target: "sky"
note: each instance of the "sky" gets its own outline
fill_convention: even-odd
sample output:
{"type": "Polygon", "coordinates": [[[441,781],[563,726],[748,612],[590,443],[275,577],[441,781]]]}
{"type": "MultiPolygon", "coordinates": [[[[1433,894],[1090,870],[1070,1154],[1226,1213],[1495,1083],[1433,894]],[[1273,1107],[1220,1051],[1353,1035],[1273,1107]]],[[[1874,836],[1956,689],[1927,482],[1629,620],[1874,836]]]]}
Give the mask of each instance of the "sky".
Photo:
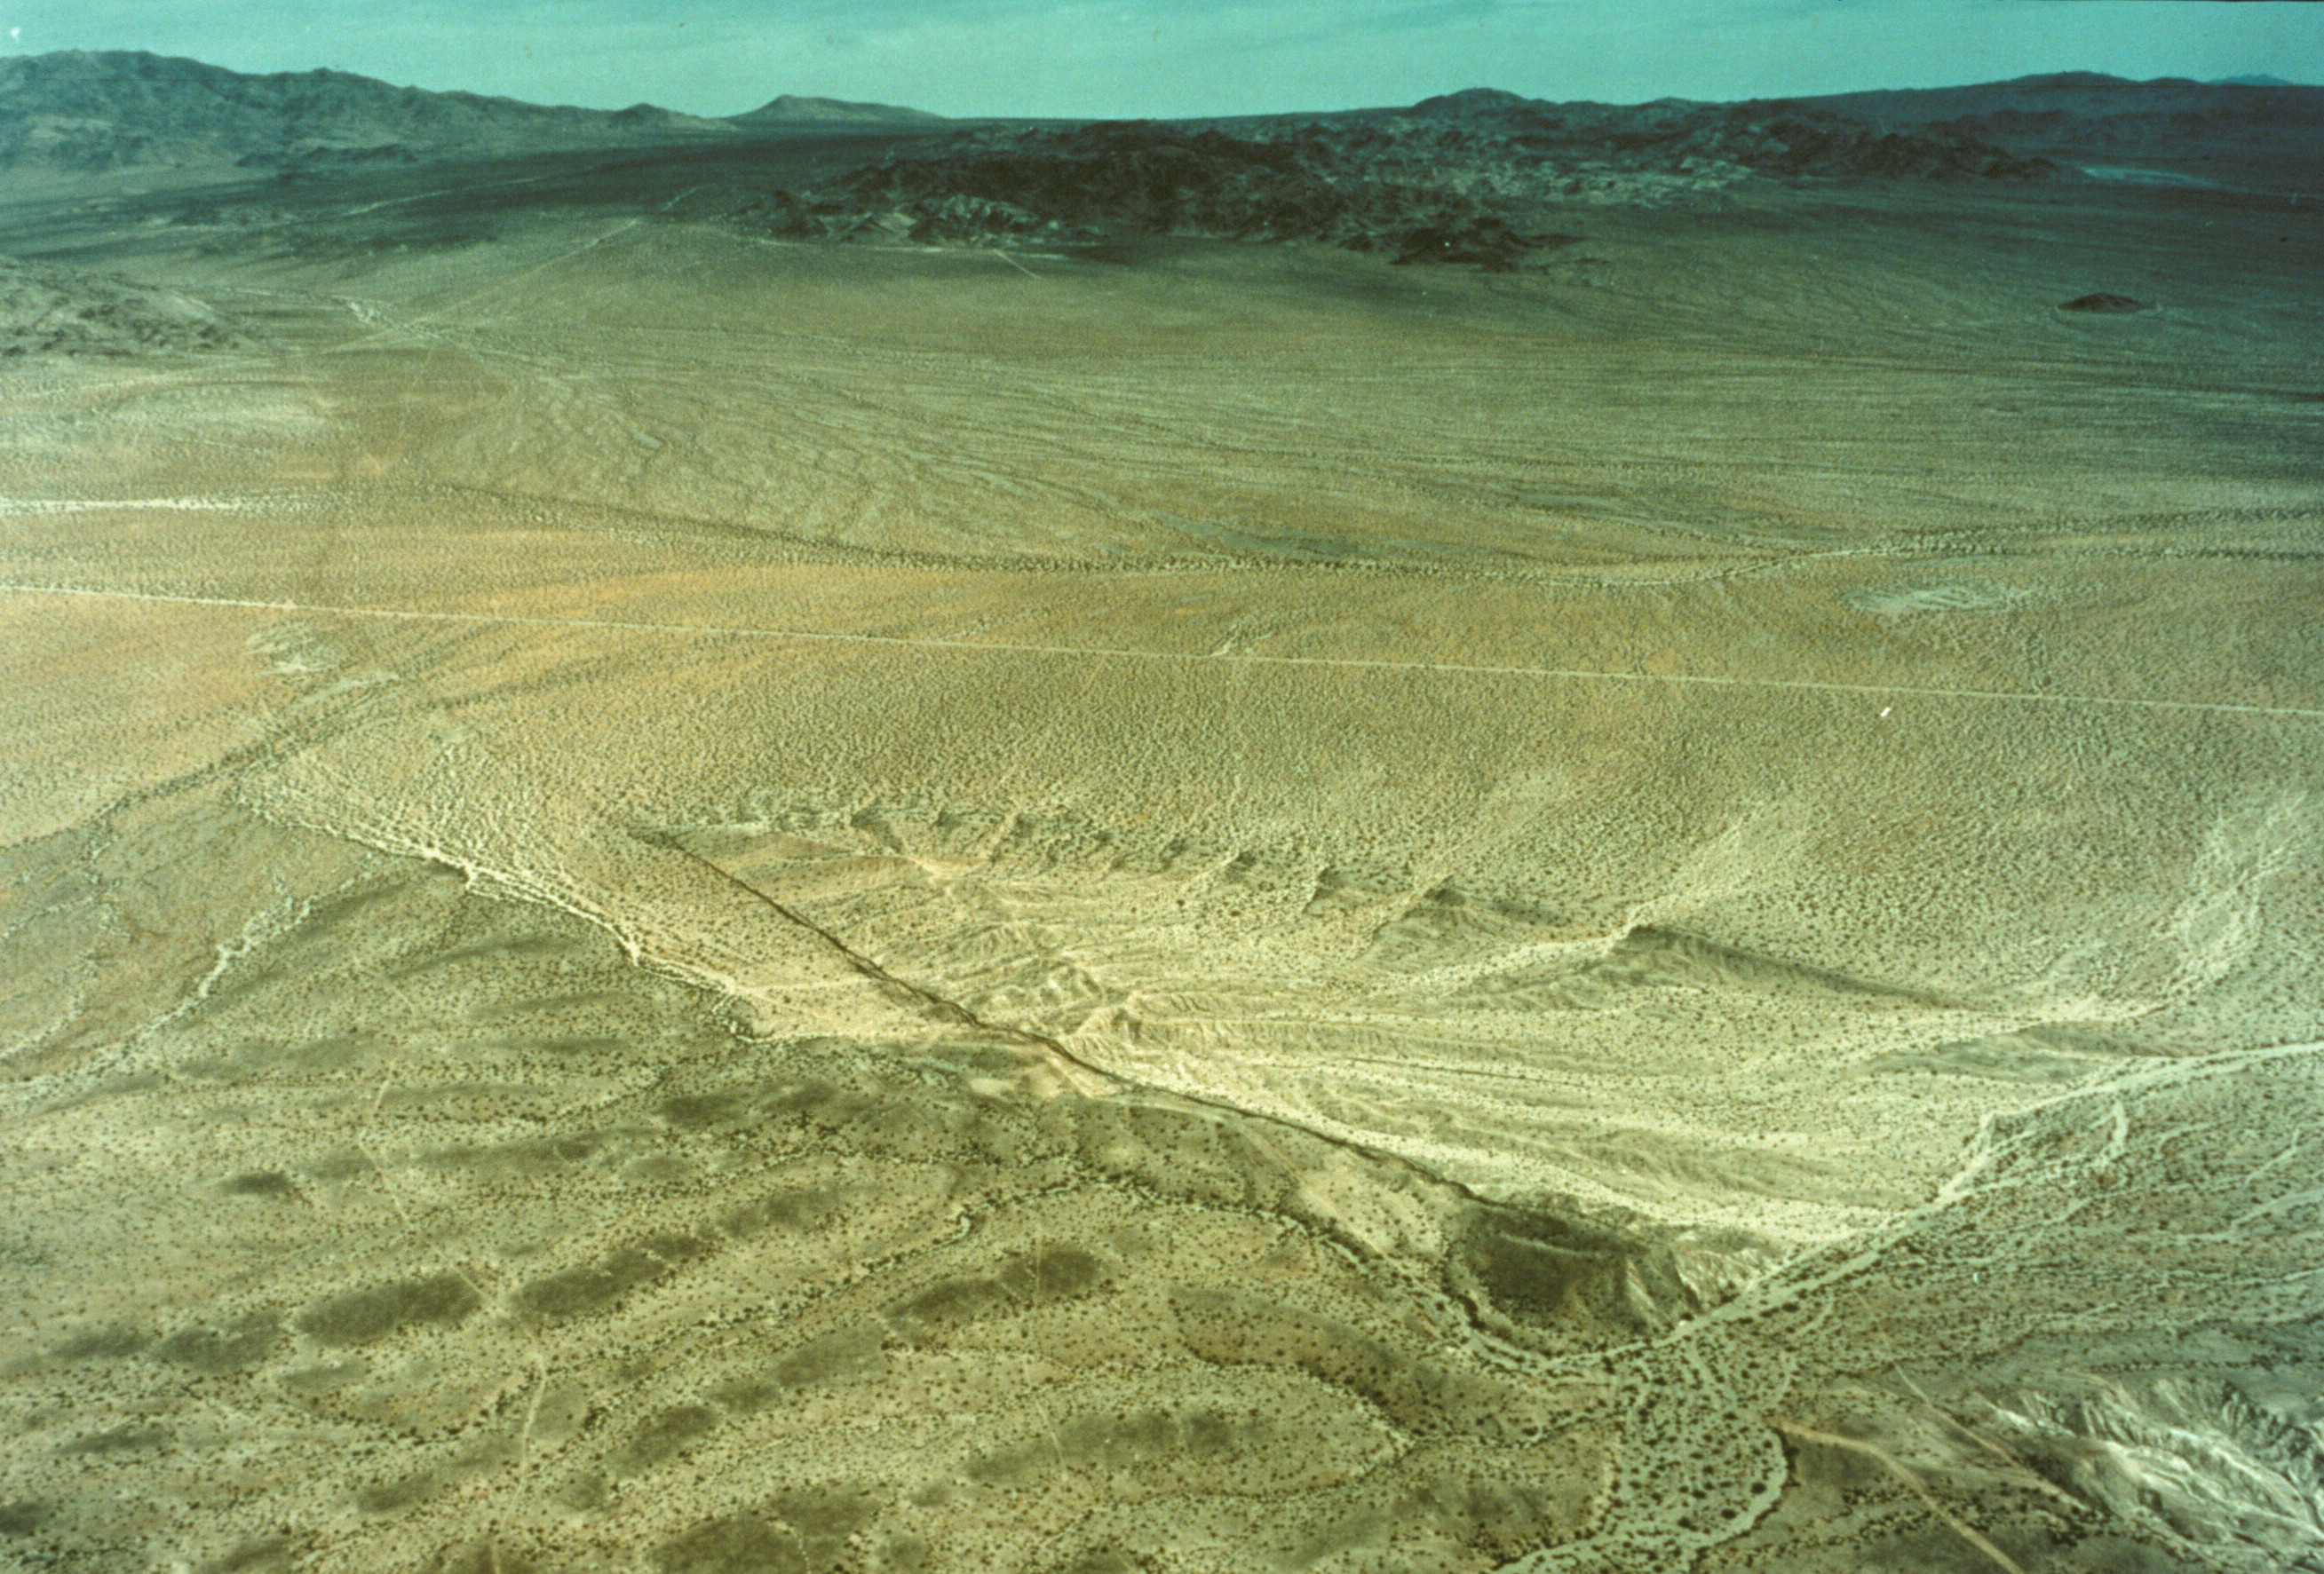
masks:
{"type": "Polygon", "coordinates": [[[1965,83],[2061,69],[2205,78],[2255,73],[2324,83],[2324,4],[2196,0],[0,0],[0,52],[138,48],[255,71],[333,67],[402,83],[613,109],[641,101],[706,115],[738,113],[786,92],[904,104],[956,115],[1163,116],[1327,109],[1404,103],[1467,87],[1491,86],[1538,97],[1633,102],[1665,96],[1715,99],[1965,83]]]}

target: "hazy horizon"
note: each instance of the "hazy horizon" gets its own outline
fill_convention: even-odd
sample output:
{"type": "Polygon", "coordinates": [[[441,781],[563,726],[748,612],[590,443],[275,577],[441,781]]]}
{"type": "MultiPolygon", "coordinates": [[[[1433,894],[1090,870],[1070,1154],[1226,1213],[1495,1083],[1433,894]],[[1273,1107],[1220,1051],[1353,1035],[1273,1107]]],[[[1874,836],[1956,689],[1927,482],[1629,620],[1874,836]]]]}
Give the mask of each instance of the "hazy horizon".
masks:
{"type": "Polygon", "coordinates": [[[613,110],[642,101],[705,116],[742,113],[783,93],[896,103],[959,116],[1185,116],[1359,108],[1486,85],[1542,98],[1637,102],[1665,97],[1716,100],[1959,85],[2073,69],[2134,78],[2312,77],[2324,53],[2324,6],[2164,0],[1986,0],[1948,5],[1924,0],[1775,0],[1756,5],[1655,0],[1618,6],[1566,0],[1456,0],[1332,7],[1298,0],[1231,6],[1210,0],[1171,6],[1110,0],[981,0],[939,7],[911,0],[769,7],[729,0],[672,10],[630,0],[565,0],[456,8],[441,0],[392,0],[380,6],[245,5],[226,19],[141,0],[33,1],[0,10],[0,47],[17,56],[75,50],[143,50],[256,73],[331,68],[409,85],[613,110]]]}

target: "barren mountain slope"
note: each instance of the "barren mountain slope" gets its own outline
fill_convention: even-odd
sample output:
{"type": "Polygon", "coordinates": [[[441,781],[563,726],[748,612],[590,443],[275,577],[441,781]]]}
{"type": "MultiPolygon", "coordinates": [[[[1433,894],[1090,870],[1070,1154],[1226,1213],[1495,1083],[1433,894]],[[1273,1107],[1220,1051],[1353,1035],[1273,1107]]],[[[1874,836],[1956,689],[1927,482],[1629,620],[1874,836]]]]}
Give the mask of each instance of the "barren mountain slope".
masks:
{"type": "Polygon", "coordinates": [[[0,58],[0,169],[95,172],[127,168],[198,170],[302,168],[354,161],[410,164],[443,155],[470,159],[557,149],[614,148],[730,140],[771,128],[934,121],[919,111],[784,96],[733,120],[702,118],[641,104],[617,112],[545,106],[464,92],[435,92],[333,70],[253,75],[186,60],[130,51],[74,52],[0,58]]]}

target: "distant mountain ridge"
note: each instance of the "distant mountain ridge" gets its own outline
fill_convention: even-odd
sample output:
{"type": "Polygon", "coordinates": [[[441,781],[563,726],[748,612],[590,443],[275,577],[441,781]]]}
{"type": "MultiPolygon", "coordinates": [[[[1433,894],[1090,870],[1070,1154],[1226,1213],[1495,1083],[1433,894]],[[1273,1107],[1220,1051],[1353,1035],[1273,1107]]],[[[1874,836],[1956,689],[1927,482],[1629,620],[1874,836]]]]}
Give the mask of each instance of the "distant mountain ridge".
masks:
{"type": "Polygon", "coordinates": [[[1549,138],[1574,146],[1593,138],[1613,151],[1654,143],[1665,147],[1731,142],[1735,127],[1781,128],[1782,153],[1746,161],[1804,172],[1914,172],[2007,173],[2013,167],[2124,164],[2212,166],[2218,171],[2324,189],[2324,87],[2270,81],[2132,80],[2092,72],[2061,72],[1953,87],[1892,89],[1718,104],[1671,98],[1628,106],[1542,101],[1483,87],[1440,96],[1406,109],[1363,111],[1342,118],[1380,120],[1419,116],[1549,138]]]}
{"type": "Polygon", "coordinates": [[[2200,160],[2217,157],[2324,160],[2324,87],[2278,82],[2206,82],[2170,78],[2137,81],[2095,73],[2052,73],[1960,87],[1884,90],[1786,101],[1846,115],[1883,129],[1920,130],[1941,127],[1994,143],[2016,153],[2053,158],[2200,160]]]}
{"type": "Polygon", "coordinates": [[[2038,179],[2058,172],[2048,160],[2020,155],[1966,128],[1952,124],[1879,124],[1868,116],[1837,112],[1824,100],[1711,103],[1669,98],[1628,106],[1535,100],[1496,89],[1476,88],[1423,100],[1408,109],[1371,115],[1372,121],[1456,126],[1479,135],[1503,139],[1517,155],[1572,167],[1585,163],[1671,173],[1722,169],[1782,178],[2038,179]]]}
{"type": "MultiPolygon", "coordinates": [[[[1218,126],[1412,122],[1469,125],[1577,157],[1592,146],[1616,163],[1688,158],[1785,174],[2010,175],[2057,164],[2157,161],[2324,165],[2324,87],[2264,82],[2131,81],[2098,73],[2064,71],[1986,84],[1715,104],[1670,98],[1633,106],[1551,102],[1482,87],[1440,96],[1406,108],[1237,117],[1204,123],[1218,126]]],[[[409,87],[334,69],[252,75],[194,60],[133,51],[0,57],[0,170],[96,172],[144,169],[219,174],[371,161],[396,161],[742,141],[786,130],[934,130],[963,123],[906,107],[786,94],[732,117],[700,117],[644,104],[616,111],[533,104],[506,97],[409,87]]]]}
{"type": "Polygon", "coordinates": [[[784,94],[754,110],[724,118],[728,124],[743,126],[764,124],[945,124],[946,117],[929,112],[878,103],[868,103],[784,94]]]}
{"type": "Polygon", "coordinates": [[[252,75],[190,60],[134,51],[72,52],[0,58],[0,167],[97,171],[126,168],[288,168],[318,160],[434,158],[741,139],[774,127],[934,124],[941,119],[920,111],[788,96],[733,119],[694,116],[642,103],[617,112],[533,104],[505,97],[399,87],[374,78],[330,69],[252,75]]]}

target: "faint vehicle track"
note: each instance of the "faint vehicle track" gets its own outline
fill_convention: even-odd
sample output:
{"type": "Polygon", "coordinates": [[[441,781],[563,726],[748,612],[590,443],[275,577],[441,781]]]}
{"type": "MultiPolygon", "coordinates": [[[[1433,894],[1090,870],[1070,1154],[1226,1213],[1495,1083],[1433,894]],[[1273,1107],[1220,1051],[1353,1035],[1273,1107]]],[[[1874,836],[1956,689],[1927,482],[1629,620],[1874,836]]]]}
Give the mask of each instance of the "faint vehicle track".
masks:
{"type": "Polygon", "coordinates": [[[453,624],[557,628],[863,645],[1054,658],[1115,659],[1216,666],[1271,666],[1373,672],[1399,672],[1814,693],[1871,698],[1905,697],[2252,716],[2324,722],[2324,708],[2034,691],[1988,690],[1690,674],[1669,674],[1473,663],[1406,662],[1382,658],[1275,655],[1231,649],[1202,654],[1109,647],[1028,644],[743,626],[706,625],[324,604],[23,583],[0,583],[0,594],[72,597],[453,624]]]}

